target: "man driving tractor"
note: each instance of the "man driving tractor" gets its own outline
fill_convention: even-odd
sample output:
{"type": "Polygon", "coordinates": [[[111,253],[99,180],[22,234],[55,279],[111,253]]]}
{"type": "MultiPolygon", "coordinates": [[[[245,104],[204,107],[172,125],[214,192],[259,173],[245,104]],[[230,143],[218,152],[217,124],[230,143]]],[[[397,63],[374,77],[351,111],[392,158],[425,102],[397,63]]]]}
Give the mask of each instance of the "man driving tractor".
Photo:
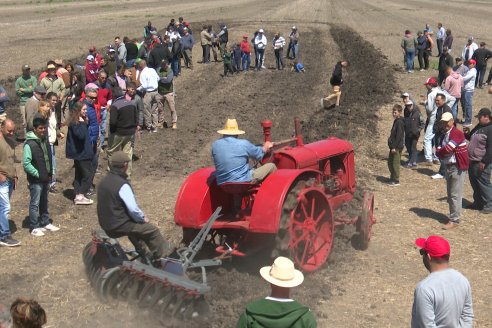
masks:
{"type": "Polygon", "coordinates": [[[255,169],[249,167],[249,158],[259,161],[269,152],[274,143],[267,141],[261,146],[256,146],[249,141],[244,139],[238,139],[238,136],[246,132],[239,129],[236,119],[227,119],[224,129],[216,131],[224,137],[215,141],[212,146],[212,155],[216,169],[215,176],[218,185],[231,182],[246,182],[257,183],[261,182],[270,174],[276,170],[275,164],[271,163],[267,163],[255,169]]]}

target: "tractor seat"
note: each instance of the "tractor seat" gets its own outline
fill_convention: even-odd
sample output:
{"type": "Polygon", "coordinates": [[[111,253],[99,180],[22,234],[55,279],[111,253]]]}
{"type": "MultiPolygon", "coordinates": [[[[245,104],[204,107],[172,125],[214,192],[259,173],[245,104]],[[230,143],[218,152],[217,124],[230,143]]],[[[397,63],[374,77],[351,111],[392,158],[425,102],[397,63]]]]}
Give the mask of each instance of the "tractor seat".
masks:
{"type": "Polygon", "coordinates": [[[236,194],[242,194],[247,192],[255,188],[260,186],[261,185],[257,183],[245,182],[232,182],[228,183],[225,183],[218,186],[226,193],[235,195],[236,194]]]}

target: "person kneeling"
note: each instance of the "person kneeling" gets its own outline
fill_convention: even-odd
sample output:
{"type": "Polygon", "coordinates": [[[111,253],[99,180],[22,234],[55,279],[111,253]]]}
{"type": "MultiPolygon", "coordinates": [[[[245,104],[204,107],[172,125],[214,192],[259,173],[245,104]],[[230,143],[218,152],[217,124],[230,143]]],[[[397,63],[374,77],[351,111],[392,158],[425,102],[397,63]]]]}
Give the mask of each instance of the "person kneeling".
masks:
{"type": "Polygon", "coordinates": [[[142,241],[147,246],[152,255],[153,259],[159,259],[169,254],[172,250],[171,246],[163,237],[157,227],[149,223],[149,219],[144,214],[137,204],[135,198],[133,191],[127,179],[126,173],[130,159],[128,155],[122,151],[116,151],[112,156],[110,172],[102,179],[98,187],[97,200],[97,213],[100,226],[110,238],[119,238],[123,236],[127,236],[137,249],[143,249],[142,241]]]}

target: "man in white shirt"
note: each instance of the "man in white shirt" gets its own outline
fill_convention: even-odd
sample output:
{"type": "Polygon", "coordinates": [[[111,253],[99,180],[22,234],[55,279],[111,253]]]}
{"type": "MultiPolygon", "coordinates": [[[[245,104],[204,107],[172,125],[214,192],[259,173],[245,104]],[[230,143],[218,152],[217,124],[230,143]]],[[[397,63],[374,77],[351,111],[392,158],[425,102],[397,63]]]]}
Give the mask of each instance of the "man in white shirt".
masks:
{"type": "Polygon", "coordinates": [[[139,79],[141,86],[137,90],[143,95],[144,109],[144,119],[146,127],[149,132],[157,132],[158,116],[157,98],[158,92],[157,93],[158,86],[159,76],[156,71],[152,68],[148,67],[145,60],[141,60],[139,63],[140,70],[141,70],[139,79]]]}
{"type": "Polygon", "coordinates": [[[443,44],[446,37],[446,31],[442,24],[442,23],[439,22],[437,25],[438,27],[437,36],[436,34],[437,41],[438,55],[435,57],[440,57],[442,53],[443,49],[443,44]]]}
{"type": "Polygon", "coordinates": [[[463,125],[465,127],[470,127],[472,124],[473,106],[472,108],[473,102],[473,97],[477,72],[475,67],[477,62],[473,59],[468,61],[468,67],[469,69],[465,76],[463,77],[464,87],[461,100],[462,102],[462,106],[464,109],[465,119],[463,125]]]}
{"type": "Polygon", "coordinates": [[[257,36],[255,37],[254,42],[256,49],[256,54],[258,57],[257,63],[256,70],[261,70],[261,68],[265,68],[264,63],[264,55],[265,49],[267,45],[267,39],[265,35],[264,36],[264,31],[263,29],[259,29],[257,36]]]}
{"type": "Polygon", "coordinates": [[[465,63],[473,57],[474,51],[478,49],[478,45],[474,42],[474,40],[473,36],[469,36],[468,39],[467,43],[464,47],[462,52],[462,56],[463,60],[465,63]]]}

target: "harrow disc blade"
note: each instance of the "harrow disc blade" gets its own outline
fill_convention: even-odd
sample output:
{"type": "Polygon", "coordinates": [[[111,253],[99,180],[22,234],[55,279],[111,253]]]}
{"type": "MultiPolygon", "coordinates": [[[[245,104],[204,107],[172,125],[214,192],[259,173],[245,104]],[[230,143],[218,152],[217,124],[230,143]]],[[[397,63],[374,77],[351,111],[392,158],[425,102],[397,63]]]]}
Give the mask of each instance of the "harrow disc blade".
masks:
{"type": "Polygon", "coordinates": [[[108,296],[109,290],[109,286],[111,286],[111,282],[115,283],[116,281],[117,283],[116,277],[119,276],[120,272],[120,268],[119,267],[115,267],[107,270],[101,275],[100,282],[97,290],[102,297],[106,299],[108,296]]]}
{"type": "Polygon", "coordinates": [[[140,294],[138,298],[138,304],[139,308],[144,309],[152,308],[159,300],[164,294],[165,287],[161,284],[155,281],[148,281],[140,294]]]}

